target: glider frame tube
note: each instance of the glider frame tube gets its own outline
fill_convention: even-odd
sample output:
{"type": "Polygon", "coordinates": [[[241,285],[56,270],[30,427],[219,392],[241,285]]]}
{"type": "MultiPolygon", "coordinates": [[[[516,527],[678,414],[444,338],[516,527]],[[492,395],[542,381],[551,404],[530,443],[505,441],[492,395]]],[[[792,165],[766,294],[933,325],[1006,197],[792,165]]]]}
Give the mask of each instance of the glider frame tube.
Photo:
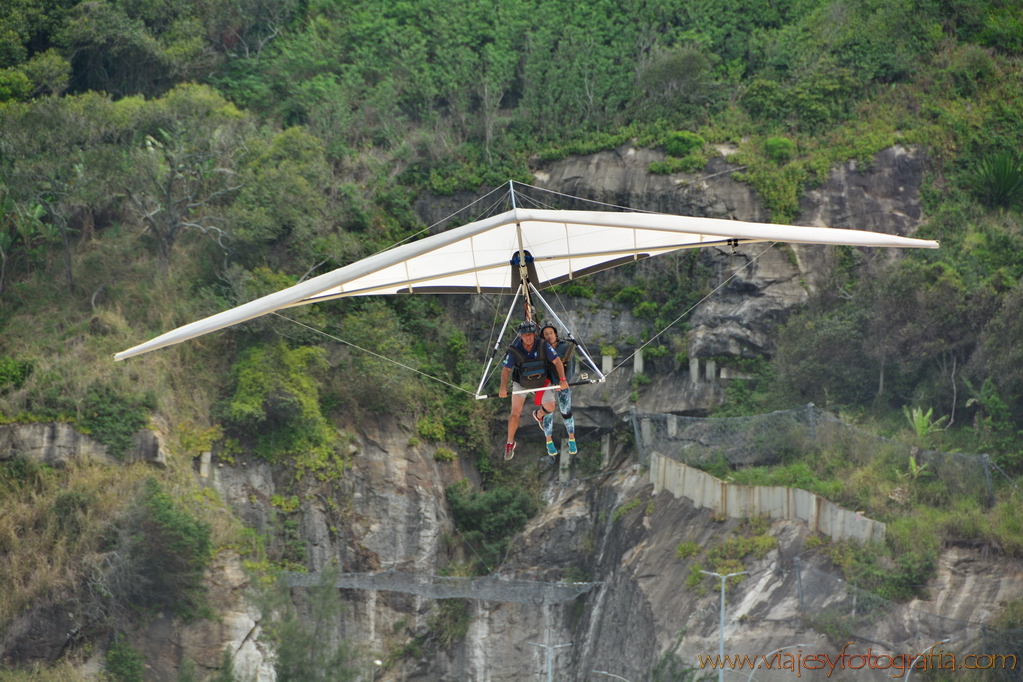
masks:
{"type": "MultiPolygon", "coordinates": [[[[573,338],[571,330],[568,327],[557,315],[552,308],[542,296],[536,288],[530,283],[530,287],[547,310],[558,323],[566,332],[569,338],[573,338]]],[[[597,366],[581,344],[576,343],[577,347],[583,355],[591,369],[596,372],[600,378],[597,382],[602,382],[606,380],[605,376],[597,366]]],[[[595,382],[586,382],[590,384],[595,382]]]]}

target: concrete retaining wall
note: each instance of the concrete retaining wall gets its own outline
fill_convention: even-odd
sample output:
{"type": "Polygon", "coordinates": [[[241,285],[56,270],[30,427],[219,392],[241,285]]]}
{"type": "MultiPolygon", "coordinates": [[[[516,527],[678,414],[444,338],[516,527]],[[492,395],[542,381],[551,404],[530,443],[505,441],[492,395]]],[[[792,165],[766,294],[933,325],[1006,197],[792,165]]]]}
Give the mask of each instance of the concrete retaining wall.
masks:
{"type": "Polygon", "coordinates": [[[751,516],[767,516],[773,519],[793,519],[805,522],[813,530],[835,539],[855,539],[865,542],[882,540],[886,531],[885,524],[867,518],[856,512],[847,510],[805,490],[778,486],[746,486],[726,483],[704,472],[676,461],[652,451],[650,462],[655,495],[664,489],[676,496],[689,498],[697,507],[714,509],[717,514],[731,518],[741,518],[751,516]]]}

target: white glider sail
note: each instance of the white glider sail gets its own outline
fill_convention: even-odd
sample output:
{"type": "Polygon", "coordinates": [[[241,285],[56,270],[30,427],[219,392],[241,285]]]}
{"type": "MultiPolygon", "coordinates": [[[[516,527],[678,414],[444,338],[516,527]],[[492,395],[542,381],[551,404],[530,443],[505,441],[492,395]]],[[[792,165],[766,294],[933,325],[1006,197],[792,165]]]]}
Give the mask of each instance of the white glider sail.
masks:
{"type": "Polygon", "coordinates": [[[289,288],[182,327],[115,355],[117,361],[174,344],[290,307],[350,296],[414,293],[514,293],[520,286],[519,251],[525,251],[531,284],[540,289],[635,260],[684,249],[763,242],[778,242],[869,247],[938,248],[937,242],[858,230],[767,224],[651,213],[515,208],[507,212],[390,249],[289,288]]]}

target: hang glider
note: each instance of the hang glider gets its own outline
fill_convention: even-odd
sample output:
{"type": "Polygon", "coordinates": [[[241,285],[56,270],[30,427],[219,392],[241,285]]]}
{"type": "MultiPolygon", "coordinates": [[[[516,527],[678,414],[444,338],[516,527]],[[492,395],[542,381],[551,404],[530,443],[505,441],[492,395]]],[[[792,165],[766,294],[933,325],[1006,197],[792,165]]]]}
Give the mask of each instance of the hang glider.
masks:
{"type": "Polygon", "coordinates": [[[767,242],[907,248],[938,248],[938,242],[856,230],[754,223],[728,220],[632,212],[558,210],[515,207],[511,210],[387,250],[289,288],[179,328],[115,355],[117,361],[181,342],[287,308],[345,297],[376,295],[443,293],[529,293],[529,285],[541,289],[629,262],[685,249],[767,242]]]}

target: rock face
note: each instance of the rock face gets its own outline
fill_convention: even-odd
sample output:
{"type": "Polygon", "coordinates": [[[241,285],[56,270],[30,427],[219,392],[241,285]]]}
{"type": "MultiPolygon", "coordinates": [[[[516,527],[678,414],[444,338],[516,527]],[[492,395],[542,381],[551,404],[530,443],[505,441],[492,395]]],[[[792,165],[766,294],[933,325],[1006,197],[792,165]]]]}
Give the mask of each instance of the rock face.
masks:
{"type": "MultiPolygon", "coordinates": [[[[569,604],[470,602],[471,621],[465,639],[443,647],[430,639],[433,601],[404,593],[345,590],[347,609],[334,634],[353,642],[363,661],[388,661],[371,679],[387,682],[507,682],[542,678],[550,661],[556,679],[575,682],[605,678],[597,670],[637,682],[650,680],[656,668],[666,680],[674,666],[696,664],[696,655],[717,652],[719,593],[687,586],[698,557],[676,558],[681,541],[705,548],[717,544],[739,525],[664,492],[656,496],[643,468],[611,456],[615,466],[594,478],[560,485],[547,473],[546,507],[516,539],[499,574],[540,581],[594,580],[600,587],[569,604]]],[[[395,569],[435,575],[462,555],[445,499],[445,486],[464,477],[477,484],[479,476],[468,461],[436,462],[434,447],[409,440],[414,428],[391,415],[378,415],[348,428],[357,435],[349,469],[338,483],[324,483],[310,477],[296,486],[287,472],[243,455],[196,469],[200,482],[215,489],[245,524],[274,538],[274,550],[316,572],[336,561],[346,573],[395,569]]],[[[736,275],[693,310],[687,351],[696,364],[679,367],[671,355],[646,362],[642,370],[628,357],[646,327],[623,305],[581,299],[564,301],[569,322],[598,353],[600,342],[615,344],[621,352],[609,382],[573,393],[580,422],[597,434],[616,426],[632,404],[647,411],[701,414],[721,401],[722,386],[708,357],[771,353],[771,329],[806,300],[827,260],[823,247],[750,247],[701,253],[714,274],[713,287],[736,275]],[[651,383],[633,385],[639,373],[651,383]]],[[[670,213],[761,221],[768,219],[750,187],[733,181],[727,157],[716,158],[698,175],[653,176],[645,168],[662,153],[624,146],[616,150],[557,162],[536,172],[536,185],[594,200],[670,213]]],[[[224,555],[209,571],[208,584],[222,620],[184,625],[161,615],[135,640],[147,651],[151,682],[176,680],[183,656],[191,657],[204,672],[216,668],[226,647],[244,678],[270,682],[275,677],[260,639],[260,614],[249,603],[237,556],[224,555]]],[[[746,562],[747,578],[729,591],[725,630],[726,652],[761,653],[795,645],[833,655],[844,644],[808,628],[801,613],[795,559],[805,551],[805,528],[780,520],[769,528],[779,545],[761,559],[746,562]]],[[[911,234],[920,220],[919,191],[922,162],[915,151],[895,148],[878,155],[868,170],[848,163],[805,199],[800,222],[911,234]]],[[[977,622],[989,620],[1005,601],[1023,595],[1022,567],[966,547],[944,553],[934,602],[915,605],[977,622]]],[[[73,456],[106,456],[102,448],[60,424],[0,428],[0,461],[25,453],[54,464],[73,456]]],[[[17,660],[53,660],[76,625],[70,615],[39,613],[8,628],[27,644],[17,660]]],[[[495,316],[495,301],[482,297],[443,297],[462,314],[469,335],[486,347],[486,332],[495,316]]],[[[520,429],[524,442],[507,475],[537,476],[533,462],[540,452],[538,429],[527,423],[520,429]]],[[[477,198],[463,196],[422,202],[416,207],[430,224],[477,198]]],[[[159,460],[159,440],[139,437],[138,458],[159,460]]],[[[757,671],[756,680],[789,679],[791,671],[757,671]]],[[[861,670],[831,675],[851,682],[865,678],[861,670]]]]}
{"type": "MultiPolygon", "coordinates": [[[[444,537],[453,532],[446,504],[445,487],[462,478],[478,481],[478,475],[466,461],[442,462],[434,461],[435,446],[409,445],[411,429],[385,416],[361,421],[359,438],[353,446],[352,467],[339,484],[318,483],[313,477],[294,488],[291,472],[248,457],[235,457],[233,462],[215,461],[208,478],[200,479],[215,489],[246,525],[287,545],[287,557],[317,572],[336,563],[343,572],[372,572],[391,569],[436,575],[450,559],[444,537]],[[292,512],[274,506],[275,495],[285,498],[295,495],[300,505],[292,512]]],[[[185,627],[166,616],[156,619],[143,635],[154,682],[175,681],[184,653],[208,670],[219,666],[225,648],[231,651],[242,679],[270,682],[274,679],[268,653],[260,640],[260,615],[248,600],[247,583],[235,557],[227,557],[211,569],[208,581],[215,587],[211,596],[221,604],[222,623],[200,622],[185,627]],[[173,651],[167,652],[165,641],[177,643],[173,651]]],[[[421,632],[433,602],[404,594],[349,591],[344,594],[347,610],[337,633],[355,644],[359,651],[384,652],[397,627],[421,632]]]]}
{"type": "Polygon", "coordinates": [[[108,457],[105,446],[78,431],[73,425],[62,422],[51,423],[11,424],[0,426],[0,461],[20,457],[26,457],[51,466],[63,466],[71,460],[80,458],[111,462],[112,458],[108,457]]]}
{"type": "MultiPolygon", "coordinates": [[[[688,585],[703,554],[679,560],[675,550],[682,541],[704,548],[716,546],[743,523],[718,520],[710,510],[696,510],[689,501],[664,492],[654,498],[646,476],[623,470],[597,485],[586,483],[555,489],[550,505],[519,537],[501,572],[546,581],[585,578],[599,582],[600,586],[571,604],[476,604],[467,640],[423,663],[413,676],[388,673],[382,679],[512,681],[544,678],[549,647],[555,679],[579,681],[595,679],[592,671],[603,671],[631,680],[650,680],[654,670],[664,671],[699,666],[699,656],[717,655],[720,634],[719,583],[709,577],[688,585]]],[[[933,592],[942,596],[934,602],[916,601],[891,612],[874,607],[873,618],[860,619],[846,632],[813,628],[818,613],[801,607],[801,599],[827,600],[831,591],[844,594],[845,584],[820,569],[834,570],[823,560],[806,559],[806,527],[797,522],[775,521],[767,530],[779,543],[761,559],[747,559],[741,570],[749,572],[740,584],[728,587],[724,639],[725,654],[771,655],[781,649],[836,657],[848,641],[847,654],[913,655],[942,638],[957,636],[959,655],[970,652],[980,623],[988,620],[1006,601],[1023,596],[1020,562],[985,558],[976,550],[959,548],[944,552],[933,592]]],[[[891,670],[838,668],[829,677],[840,680],[891,680],[891,670]]],[[[795,670],[758,670],[756,679],[789,680],[795,670]]]]}
{"type": "MultiPolygon", "coordinates": [[[[79,431],[71,424],[64,422],[0,425],[0,461],[17,457],[25,457],[50,466],[64,466],[73,460],[90,460],[112,464],[119,462],[107,453],[106,446],[79,431]]],[[[132,450],[124,455],[124,462],[147,462],[161,467],[166,466],[166,456],[157,433],[144,428],[134,436],[132,450]]]]}

